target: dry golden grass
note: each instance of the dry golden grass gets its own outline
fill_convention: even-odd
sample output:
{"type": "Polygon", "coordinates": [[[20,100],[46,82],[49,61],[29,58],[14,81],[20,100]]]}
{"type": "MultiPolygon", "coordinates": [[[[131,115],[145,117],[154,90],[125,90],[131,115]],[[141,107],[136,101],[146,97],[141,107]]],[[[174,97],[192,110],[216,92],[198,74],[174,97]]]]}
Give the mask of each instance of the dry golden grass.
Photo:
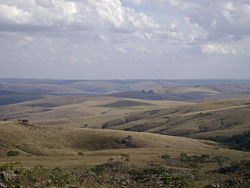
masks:
{"type": "Polygon", "coordinates": [[[80,128],[73,128],[51,127],[26,124],[21,124],[17,122],[0,122],[0,137],[1,153],[0,157],[2,162],[20,162],[22,166],[30,167],[31,166],[42,165],[50,168],[54,167],[69,168],[87,168],[104,163],[112,158],[116,160],[120,159],[122,154],[126,154],[133,163],[144,165],[152,163],[161,164],[165,164],[161,157],[162,155],[167,154],[174,157],[184,153],[191,155],[198,154],[208,154],[211,156],[223,156],[228,157],[230,161],[250,159],[250,153],[231,150],[221,148],[214,142],[198,140],[181,137],[169,136],[146,133],[129,132],[113,130],[107,130],[80,128]],[[19,151],[21,155],[14,157],[7,157],[5,153],[12,150],[19,151]],[[127,141],[129,135],[132,137],[127,141]]]}
{"type": "Polygon", "coordinates": [[[250,99],[239,99],[237,100],[229,100],[213,101],[201,103],[185,105],[184,106],[162,109],[155,111],[147,111],[120,118],[109,122],[104,124],[106,128],[112,129],[136,131],[140,131],[164,134],[171,135],[176,135],[187,136],[197,138],[209,138],[218,136],[229,137],[233,135],[240,134],[246,132],[250,130],[249,123],[250,125],[250,99]],[[124,121],[125,118],[128,121],[124,121]],[[133,121],[129,121],[130,118],[133,121]],[[119,123],[123,121],[123,123],[119,123]]]}
{"type": "Polygon", "coordinates": [[[187,104],[190,104],[185,102],[165,101],[155,101],[135,99],[127,99],[108,97],[55,97],[50,99],[36,100],[2,107],[0,113],[2,118],[19,119],[27,119],[37,124],[46,125],[55,125],[71,127],[81,127],[88,123],[88,127],[95,128],[99,128],[105,122],[119,117],[128,115],[132,113],[148,110],[156,109],[161,108],[170,108],[187,104]],[[105,107],[105,105],[113,104],[118,102],[122,102],[125,101],[131,101],[139,104],[137,105],[130,105],[119,106],[114,108],[109,107],[105,107]]]}
{"type": "MultiPolygon", "coordinates": [[[[217,129],[202,133],[192,133],[194,137],[204,138],[209,136],[226,134],[232,135],[249,129],[249,99],[235,100],[228,100],[200,103],[195,104],[170,101],[157,101],[103,97],[57,97],[52,99],[32,101],[3,107],[0,111],[1,116],[16,119],[27,119],[31,122],[27,124],[21,124],[17,120],[13,121],[0,121],[0,157],[2,162],[20,162],[22,166],[31,166],[42,165],[50,168],[58,166],[64,168],[89,168],[106,162],[111,159],[115,160],[119,160],[122,154],[128,155],[131,162],[141,165],[147,165],[152,163],[164,165],[161,156],[166,154],[172,157],[178,156],[182,153],[193,155],[209,154],[211,157],[216,156],[223,156],[230,159],[228,163],[239,160],[250,159],[250,153],[225,149],[219,147],[217,143],[181,137],[169,136],[147,133],[145,132],[152,132],[167,134],[165,124],[170,116],[170,124],[175,126],[166,127],[175,133],[179,131],[198,131],[200,124],[215,126],[218,120],[223,118],[225,124],[230,124],[232,116],[235,122],[241,122],[223,130],[217,129]],[[99,128],[106,122],[118,118],[122,118],[139,115],[142,119],[128,123],[115,128],[124,129],[138,125],[142,125],[147,128],[142,132],[128,132],[117,130],[89,129],[92,128],[99,128]],[[129,101],[145,104],[144,105],[113,107],[102,107],[108,104],[123,104],[119,101],[129,101]],[[15,157],[7,157],[6,152],[15,150],[20,152],[20,155],[15,157]],[[133,138],[128,142],[126,140],[129,134],[133,138]],[[208,118],[199,114],[210,114],[208,118]],[[41,125],[32,125],[37,123],[41,125]]],[[[214,168],[210,166],[206,168],[214,168]]]]}
{"type": "Polygon", "coordinates": [[[177,95],[181,95],[189,93],[206,93],[212,95],[219,94],[221,93],[214,90],[204,87],[191,87],[179,86],[177,87],[160,87],[152,88],[153,91],[157,93],[169,93],[177,95]]]}

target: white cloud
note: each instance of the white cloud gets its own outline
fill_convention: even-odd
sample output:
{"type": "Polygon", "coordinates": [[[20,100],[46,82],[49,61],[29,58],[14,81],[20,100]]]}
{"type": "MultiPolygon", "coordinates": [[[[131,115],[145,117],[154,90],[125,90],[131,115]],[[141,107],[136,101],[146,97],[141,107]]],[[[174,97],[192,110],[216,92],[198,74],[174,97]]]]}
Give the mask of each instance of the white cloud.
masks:
{"type": "Polygon", "coordinates": [[[220,44],[206,44],[208,45],[203,45],[202,50],[203,53],[208,54],[220,54],[224,55],[227,54],[233,54],[233,55],[237,54],[236,50],[229,47],[226,47],[220,44]]]}
{"type": "Polygon", "coordinates": [[[117,47],[114,49],[118,52],[122,53],[123,54],[127,54],[127,50],[122,47],[117,47]]]}
{"type": "MultiPolygon", "coordinates": [[[[67,72],[71,70],[70,66],[74,65],[75,71],[80,74],[83,69],[87,75],[96,75],[96,69],[101,75],[104,70],[113,70],[110,74],[124,75],[143,70],[146,75],[153,73],[158,76],[157,70],[164,77],[167,70],[176,70],[176,74],[184,67],[188,68],[195,64],[197,68],[208,67],[214,62],[225,68],[230,61],[233,68],[243,61],[246,70],[250,53],[250,3],[245,0],[221,0],[217,1],[191,0],[0,0],[0,46],[1,66],[0,75],[11,71],[11,65],[18,73],[18,68],[26,67],[26,70],[32,69],[26,63],[31,62],[41,68],[45,62],[55,69],[59,66],[67,72]],[[133,66],[133,70],[128,68],[133,66]]],[[[42,72],[53,72],[50,66],[42,72]]]]}
{"type": "Polygon", "coordinates": [[[22,24],[26,24],[32,22],[32,17],[31,13],[28,12],[18,8],[19,7],[13,6],[8,6],[3,4],[1,5],[0,3],[0,21],[5,23],[9,23],[22,24]]]}
{"type": "Polygon", "coordinates": [[[119,0],[92,0],[80,1],[52,0],[40,1],[42,0],[34,1],[36,0],[18,1],[11,0],[4,3],[0,2],[0,27],[1,23],[18,24],[27,24],[39,26],[52,26],[57,28],[68,27],[69,30],[72,26],[98,30],[109,29],[114,30],[134,32],[136,30],[153,29],[158,26],[153,19],[140,12],[136,12],[132,9],[123,6],[119,0]]]}
{"type": "MultiPolygon", "coordinates": [[[[223,0],[217,1],[191,0],[157,0],[159,1],[151,0],[143,0],[140,4],[145,6],[149,6],[152,4],[165,9],[169,12],[175,12],[178,17],[189,17],[191,22],[196,23],[205,30],[209,33],[208,40],[215,40],[213,41],[230,39],[231,40],[239,40],[243,37],[250,36],[250,2],[243,0],[223,0]],[[232,36],[230,38],[227,36],[232,36]]],[[[135,2],[132,0],[123,0],[131,3],[135,2]]]]}

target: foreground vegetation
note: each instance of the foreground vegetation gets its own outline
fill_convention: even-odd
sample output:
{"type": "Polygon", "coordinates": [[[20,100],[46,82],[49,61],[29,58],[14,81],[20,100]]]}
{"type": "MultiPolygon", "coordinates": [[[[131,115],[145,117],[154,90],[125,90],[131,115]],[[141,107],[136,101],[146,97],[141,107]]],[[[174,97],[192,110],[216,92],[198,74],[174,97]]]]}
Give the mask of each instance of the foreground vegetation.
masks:
{"type": "Polygon", "coordinates": [[[228,147],[232,149],[234,149],[246,151],[250,151],[250,131],[249,131],[242,134],[236,135],[233,136],[228,138],[220,137],[211,138],[212,140],[223,143],[224,144],[228,147]]]}
{"type": "Polygon", "coordinates": [[[79,187],[87,188],[94,187],[99,188],[110,187],[108,188],[127,187],[135,188],[144,187],[169,187],[178,188],[205,187],[209,188],[218,187],[247,188],[250,182],[250,161],[244,161],[234,162],[227,166],[223,167],[219,166],[219,168],[215,170],[205,170],[201,168],[202,164],[211,162],[215,159],[210,160],[208,156],[197,156],[189,157],[183,154],[177,158],[173,159],[166,155],[161,157],[168,163],[173,160],[177,163],[186,165],[184,169],[172,168],[154,164],[140,167],[130,163],[129,156],[121,156],[121,160],[115,160],[111,159],[106,163],[99,165],[87,170],[72,169],[68,170],[64,170],[59,168],[47,169],[41,166],[37,166],[32,168],[21,168],[18,163],[5,163],[0,165],[0,188],[15,187],[79,187]],[[197,158],[197,163],[194,163],[194,158],[197,158]],[[184,161],[187,159],[193,159],[190,161],[184,161]],[[197,165],[189,165],[192,163],[197,165]]]}
{"type": "Polygon", "coordinates": [[[11,187],[80,187],[87,188],[98,187],[107,187],[111,188],[124,187],[132,187],[136,188],[145,187],[197,187],[214,186],[226,187],[230,184],[231,187],[243,187],[249,183],[249,161],[241,161],[244,160],[250,160],[250,153],[222,148],[218,143],[181,137],[161,135],[149,133],[128,132],[124,131],[81,128],[74,128],[52,127],[37,125],[31,123],[24,118],[14,122],[10,121],[4,121],[0,122],[0,157],[1,161],[0,168],[0,184],[2,188],[11,187]]]}

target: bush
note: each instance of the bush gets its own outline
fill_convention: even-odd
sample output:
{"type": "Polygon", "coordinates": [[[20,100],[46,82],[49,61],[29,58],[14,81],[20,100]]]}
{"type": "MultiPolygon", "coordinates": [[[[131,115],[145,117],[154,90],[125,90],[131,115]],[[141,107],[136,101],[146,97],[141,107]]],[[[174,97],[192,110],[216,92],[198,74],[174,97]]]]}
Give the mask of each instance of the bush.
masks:
{"type": "Polygon", "coordinates": [[[171,159],[170,158],[170,156],[168,155],[162,155],[161,158],[165,160],[171,159]]]}
{"type": "Polygon", "coordinates": [[[222,167],[224,163],[228,160],[228,158],[221,156],[217,156],[213,158],[217,161],[217,162],[220,167],[222,167]]]}
{"type": "Polygon", "coordinates": [[[13,170],[15,166],[16,166],[20,163],[17,162],[15,163],[5,163],[0,166],[0,171],[4,171],[13,170]]]}
{"type": "Polygon", "coordinates": [[[224,167],[219,169],[218,172],[222,174],[231,173],[250,173],[250,160],[242,160],[244,161],[236,162],[232,162],[230,166],[224,167]]]}
{"type": "Polygon", "coordinates": [[[20,119],[18,120],[19,124],[26,125],[30,124],[28,123],[30,122],[26,119],[22,119],[24,120],[20,119]]]}
{"type": "Polygon", "coordinates": [[[78,155],[83,156],[85,154],[82,152],[78,152],[78,155]]]}
{"type": "Polygon", "coordinates": [[[63,172],[61,169],[57,168],[56,169],[55,168],[49,176],[49,179],[57,186],[63,187],[73,182],[74,180],[73,176],[71,174],[63,172]]]}
{"type": "Polygon", "coordinates": [[[165,183],[163,184],[171,185],[175,187],[183,187],[189,184],[190,182],[190,180],[186,179],[187,178],[173,176],[167,175],[163,176],[160,180],[161,180],[165,183]]]}
{"type": "Polygon", "coordinates": [[[8,157],[17,156],[20,154],[18,151],[8,151],[7,154],[8,157]]]}

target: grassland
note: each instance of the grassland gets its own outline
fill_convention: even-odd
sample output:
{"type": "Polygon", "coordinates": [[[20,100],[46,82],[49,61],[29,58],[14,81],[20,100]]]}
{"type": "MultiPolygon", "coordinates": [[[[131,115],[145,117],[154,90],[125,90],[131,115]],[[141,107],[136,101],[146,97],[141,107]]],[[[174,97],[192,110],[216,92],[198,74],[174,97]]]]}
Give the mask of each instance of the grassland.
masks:
{"type": "Polygon", "coordinates": [[[135,114],[110,121],[103,124],[103,128],[125,130],[130,131],[148,132],[169,135],[173,135],[205,139],[216,140],[218,141],[238,135],[240,137],[250,131],[250,99],[236,99],[234,100],[222,100],[206,102],[201,103],[184,105],[184,106],[165,109],[151,110],[135,114]]]}
{"type": "MultiPolygon", "coordinates": [[[[199,165],[198,171],[204,173],[208,173],[223,166],[227,166],[234,162],[241,160],[250,160],[250,153],[222,148],[219,144],[214,142],[173,136],[160,135],[149,133],[128,132],[116,130],[107,130],[80,128],[58,127],[51,127],[31,124],[25,121],[16,121],[18,122],[8,121],[0,122],[0,144],[1,148],[0,153],[1,162],[0,166],[18,162],[17,168],[21,167],[30,168],[36,168],[36,166],[43,166],[43,169],[52,169],[57,167],[64,171],[70,174],[74,174],[79,173],[76,177],[81,173],[86,172],[86,178],[91,178],[88,170],[98,168],[93,172],[100,173],[100,168],[104,170],[111,168],[102,179],[102,181],[111,177],[114,170],[122,165],[122,169],[127,169],[126,173],[131,174],[133,169],[137,173],[133,177],[139,173],[141,178],[152,178],[156,175],[156,170],[160,169],[158,176],[163,172],[169,177],[176,177],[176,173],[183,178],[188,176],[192,177],[192,186],[195,181],[204,185],[215,182],[203,177],[201,182],[195,179],[192,175],[197,167],[192,165],[194,163],[185,162],[182,156],[186,158],[190,157],[195,159],[200,156],[208,156],[209,160],[199,165]],[[143,171],[148,168],[151,169],[146,177],[143,171]],[[218,163],[218,159],[223,159],[223,164],[218,163]],[[170,174],[168,169],[173,169],[170,174]],[[71,169],[77,169],[74,173],[71,169]],[[145,169],[141,172],[140,173],[140,169],[145,169]],[[115,168],[113,165],[119,165],[115,168]],[[102,167],[97,167],[106,164],[102,167]]],[[[136,185],[139,182],[143,188],[144,183],[138,180],[129,187],[136,185]]],[[[179,178],[170,181],[179,181],[179,178]]],[[[150,186],[154,188],[159,186],[150,186]]],[[[103,187],[111,187],[107,185],[103,187]]]]}
{"type": "Polygon", "coordinates": [[[234,98],[250,98],[250,89],[249,80],[64,80],[34,79],[0,79],[0,105],[12,104],[37,99],[43,99],[52,96],[98,96],[109,95],[118,97],[159,100],[191,101],[202,101],[215,99],[234,98]]]}
{"type": "Polygon", "coordinates": [[[250,122],[250,99],[238,99],[222,100],[194,103],[167,101],[144,100],[138,99],[128,99],[109,97],[103,97],[54,97],[50,99],[45,99],[4,106],[0,110],[2,120],[10,120],[27,119],[32,123],[47,126],[54,126],[82,128],[94,128],[113,129],[140,132],[148,132],[160,134],[179,136],[184,136],[194,138],[208,139],[217,140],[223,138],[244,134],[250,130],[249,124],[250,122]]]}
{"type": "Polygon", "coordinates": [[[0,108],[1,119],[8,119],[12,120],[23,119],[27,119],[32,122],[37,124],[46,125],[56,125],[74,127],[82,127],[87,125],[89,129],[90,128],[101,128],[101,125],[105,122],[119,117],[128,115],[132,113],[139,112],[152,109],[165,108],[170,108],[186,104],[188,104],[184,102],[166,101],[155,101],[135,99],[126,99],[110,97],[54,97],[50,99],[45,99],[4,106],[0,108]]]}
{"type": "MultiPolygon", "coordinates": [[[[247,149],[250,127],[250,99],[227,99],[202,102],[187,102],[159,100],[150,100],[112,97],[108,96],[71,96],[67,97],[49,96],[49,98],[2,106],[0,107],[0,183],[8,187],[22,186],[31,187],[35,182],[38,187],[66,187],[73,186],[86,188],[92,187],[200,187],[218,185],[222,187],[248,187],[250,180],[250,153],[246,151],[232,150],[222,144],[228,143],[236,149],[247,149]],[[242,141],[246,144],[239,145],[242,141]],[[211,140],[219,141],[220,143],[211,140]]],[[[214,96],[224,92],[214,86],[208,87],[177,87],[173,88],[159,87],[154,89],[152,93],[178,95],[186,95],[194,92],[199,94],[204,93],[214,96]]],[[[152,94],[151,89],[144,89],[144,93],[152,94]]],[[[74,83],[79,90],[83,83],[74,83]]],[[[140,83],[136,83],[135,87],[140,87],[140,83]]],[[[97,84],[92,87],[102,87],[97,84]]],[[[225,85],[223,90],[229,86],[225,85]]],[[[148,82],[143,84],[153,84],[148,82]]]]}
{"type": "Polygon", "coordinates": [[[250,84],[215,84],[213,85],[206,85],[186,86],[156,87],[139,90],[131,91],[124,91],[110,94],[110,96],[120,97],[127,98],[145,99],[152,100],[163,100],[182,101],[197,102],[213,100],[224,99],[229,99],[250,98],[250,84]]]}

